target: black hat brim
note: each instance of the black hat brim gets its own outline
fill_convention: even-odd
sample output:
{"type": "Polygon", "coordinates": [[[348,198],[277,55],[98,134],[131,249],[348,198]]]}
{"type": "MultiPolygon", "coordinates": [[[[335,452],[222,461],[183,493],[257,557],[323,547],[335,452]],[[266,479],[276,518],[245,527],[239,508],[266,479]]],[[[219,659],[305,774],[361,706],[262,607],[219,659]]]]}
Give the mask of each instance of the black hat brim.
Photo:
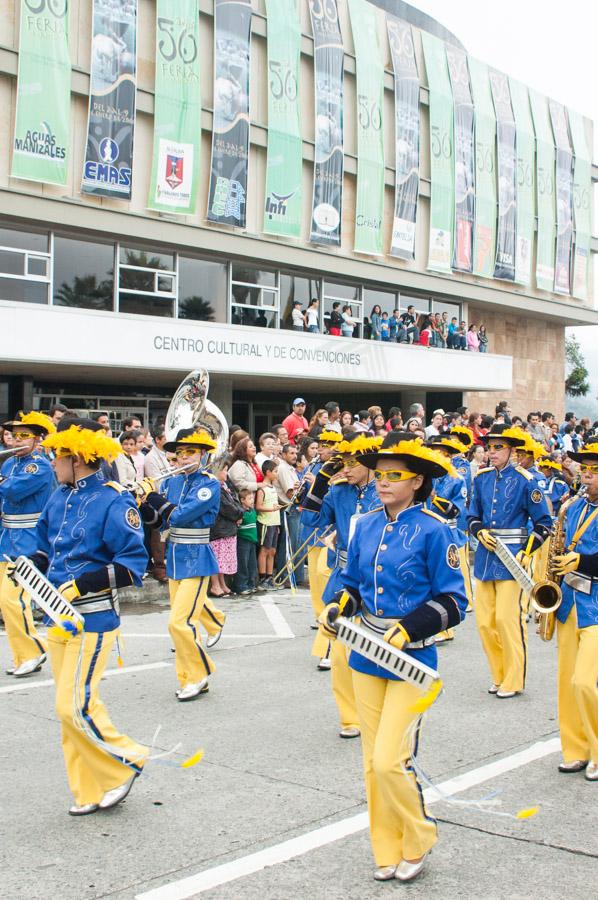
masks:
{"type": "Polygon", "coordinates": [[[50,432],[42,426],[15,421],[9,421],[2,423],[2,427],[6,430],[12,433],[14,431],[20,428],[31,431],[32,434],[39,437],[46,437],[50,432]]]}
{"type": "Polygon", "coordinates": [[[395,460],[403,462],[407,467],[411,471],[422,476],[435,478],[443,476],[447,474],[446,470],[441,466],[433,461],[407,454],[374,452],[362,455],[359,459],[360,464],[371,470],[375,469],[380,460],[395,460]]]}
{"type": "Polygon", "coordinates": [[[567,456],[571,459],[578,463],[585,462],[598,462],[598,452],[585,452],[582,450],[577,452],[567,451],[567,456]]]}

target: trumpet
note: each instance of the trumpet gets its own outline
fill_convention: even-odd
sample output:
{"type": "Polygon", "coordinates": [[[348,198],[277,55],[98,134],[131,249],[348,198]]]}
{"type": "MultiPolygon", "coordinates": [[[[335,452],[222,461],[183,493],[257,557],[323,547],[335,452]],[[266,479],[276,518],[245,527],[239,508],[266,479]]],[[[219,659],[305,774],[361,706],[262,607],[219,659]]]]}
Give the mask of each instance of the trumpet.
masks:
{"type": "Polygon", "coordinates": [[[295,504],[306,482],[308,476],[319,461],[319,454],[316,454],[314,458],[306,468],[301,479],[300,479],[289,500],[289,507],[295,504]]]}
{"type": "Polygon", "coordinates": [[[0,460],[7,459],[15,455],[18,451],[23,449],[22,447],[16,448],[7,448],[3,450],[0,450],[0,460]]]}
{"type": "MultiPolygon", "coordinates": [[[[307,558],[310,546],[312,540],[318,532],[317,526],[295,551],[276,575],[272,577],[272,582],[276,587],[280,587],[284,582],[307,558]]],[[[318,541],[321,542],[332,532],[333,525],[329,524],[318,537],[318,541]]]]}

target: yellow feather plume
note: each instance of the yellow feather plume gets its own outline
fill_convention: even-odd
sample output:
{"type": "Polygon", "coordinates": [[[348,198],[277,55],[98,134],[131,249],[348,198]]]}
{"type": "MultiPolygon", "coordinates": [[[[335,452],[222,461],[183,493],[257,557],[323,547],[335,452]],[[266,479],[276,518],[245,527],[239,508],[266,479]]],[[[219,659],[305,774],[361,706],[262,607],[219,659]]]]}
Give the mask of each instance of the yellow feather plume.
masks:
{"type": "Polygon", "coordinates": [[[200,430],[200,431],[183,438],[175,443],[180,444],[189,444],[200,445],[211,450],[215,450],[217,446],[217,442],[204,430],[200,430]]]}
{"type": "Polygon", "coordinates": [[[48,435],[56,432],[56,427],[50,418],[46,415],[40,412],[33,411],[26,414],[20,413],[20,422],[24,425],[35,425],[45,429],[48,435]]]}
{"type": "Polygon", "coordinates": [[[320,433],[317,439],[318,443],[327,443],[336,444],[342,442],[342,436],[338,432],[330,430],[325,430],[320,433]]]}
{"type": "Polygon", "coordinates": [[[424,445],[421,439],[401,441],[395,445],[379,450],[380,458],[398,456],[418,458],[432,462],[443,468],[445,472],[453,477],[457,477],[457,471],[448,459],[440,452],[424,445]]]}
{"type": "Polygon", "coordinates": [[[119,442],[107,436],[104,431],[94,431],[73,425],[66,430],[52,434],[43,440],[42,446],[48,449],[59,451],[81,456],[86,463],[103,459],[113,462],[122,452],[122,448],[119,442]]]}

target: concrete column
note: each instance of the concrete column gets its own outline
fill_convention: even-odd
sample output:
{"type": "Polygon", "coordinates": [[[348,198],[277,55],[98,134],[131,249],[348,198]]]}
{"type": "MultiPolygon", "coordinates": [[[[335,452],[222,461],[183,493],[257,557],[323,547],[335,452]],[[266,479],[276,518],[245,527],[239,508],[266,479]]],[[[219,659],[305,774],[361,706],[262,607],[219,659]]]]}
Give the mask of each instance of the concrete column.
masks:
{"type": "Polygon", "coordinates": [[[232,378],[227,376],[211,375],[208,395],[208,399],[214,403],[221,411],[229,425],[232,421],[232,407],[233,395],[232,378]]]}

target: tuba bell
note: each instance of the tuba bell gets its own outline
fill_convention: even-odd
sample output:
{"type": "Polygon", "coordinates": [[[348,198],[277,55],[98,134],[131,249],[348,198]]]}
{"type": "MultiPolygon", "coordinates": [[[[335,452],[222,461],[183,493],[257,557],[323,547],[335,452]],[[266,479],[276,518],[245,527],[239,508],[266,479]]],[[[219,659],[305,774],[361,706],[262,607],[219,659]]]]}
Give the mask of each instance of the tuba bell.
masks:
{"type": "Polygon", "coordinates": [[[216,469],[228,450],[229,432],[228,425],[221,410],[207,397],[209,388],[209,373],[204,369],[198,369],[189,373],[177,388],[167,411],[165,423],[165,435],[169,441],[175,440],[179,430],[184,428],[205,429],[217,442],[216,451],[212,454],[208,468],[216,469]]]}

